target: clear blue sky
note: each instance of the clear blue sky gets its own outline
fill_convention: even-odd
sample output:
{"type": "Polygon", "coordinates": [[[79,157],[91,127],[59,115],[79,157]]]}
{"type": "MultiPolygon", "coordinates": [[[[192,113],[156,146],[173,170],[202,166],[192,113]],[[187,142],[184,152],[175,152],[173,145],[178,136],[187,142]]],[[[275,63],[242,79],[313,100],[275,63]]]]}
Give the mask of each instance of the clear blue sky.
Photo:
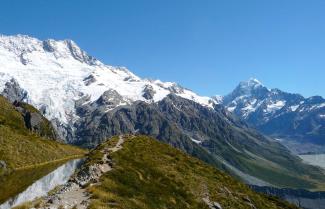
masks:
{"type": "Polygon", "coordinates": [[[276,87],[291,92],[298,92],[306,96],[317,95],[325,96],[325,0],[319,0],[167,0],[27,0],[0,0],[0,33],[8,35],[17,33],[30,35],[42,39],[50,38],[59,39],[73,39],[90,54],[107,64],[125,66],[141,77],[158,78],[164,81],[174,81],[203,95],[225,94],[231,91],[241,80],[245,80],[251,77],[256,77],[269,87],[276,87]]]}

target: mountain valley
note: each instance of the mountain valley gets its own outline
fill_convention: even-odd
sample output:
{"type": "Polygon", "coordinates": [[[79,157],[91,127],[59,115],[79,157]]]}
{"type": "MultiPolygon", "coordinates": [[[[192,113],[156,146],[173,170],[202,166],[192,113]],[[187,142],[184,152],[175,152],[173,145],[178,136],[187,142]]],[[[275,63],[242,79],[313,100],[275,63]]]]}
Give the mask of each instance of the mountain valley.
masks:
{"type": "MultiPolygon", "coordinates": [[[[50,39],[42,41],[32,37],[22,35],[8,36],[0,35],[0,179],[4,189],[0,191],[0,198],[2,202],[22,191],[33,182],[69,160],[79,158],[87,158],[85,162],[62,188],[57,188],[47,196],[25,204],[20,208],[30,208],[36,204],[46,208],[46,203],[58,209],[67,197],[65,192],[71,189],[85,195],[86,200],[77,202],[78,208],[178,208],[297,208],[275,198],[256,193],[244,184],[266,187],[301,189],[317,191],[325,188],[325,171],[321,168],[306,163],[294,153],[322,152],[325,145],[323,141],[325,132],[325,99],[318,97],[305,98],[298,94],[291,94],[275,89],[269,89],[255,79],[243,82],[229,95],[212,97],[201,96],[190,90],[175,83],[140,78],[124,67],[117,67],[106,65],[84,51],[72,40],[56,40],[50,39]],[[32,177],[22,186],[13,184],[24,175],[32,177]],[[118,137],[126,138],[121,149],[115,150],[118,137]],[[29,173],[18,173],[19,169],[29,173]],[[7,178],[16,173],[13,179],[7,178]],[[10,189],[16,192],[8,194],[10,189]],[[87,183],[79,183],[86,179],[87,183]]],[[[72,208],[73,204],[67,200],[72,208]]]]}

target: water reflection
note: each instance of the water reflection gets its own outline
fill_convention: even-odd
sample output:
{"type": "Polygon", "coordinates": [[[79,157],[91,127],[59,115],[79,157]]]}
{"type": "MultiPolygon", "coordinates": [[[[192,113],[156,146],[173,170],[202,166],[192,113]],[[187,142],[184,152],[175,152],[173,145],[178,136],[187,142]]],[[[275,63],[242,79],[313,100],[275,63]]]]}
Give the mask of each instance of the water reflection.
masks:
{"type": "Polygon", "coordinates": [[[79,167],[83,160],[81,159],[75,159],[77,160],[72,160],[59,167],[53,171],[46,175],[46,169],[47,171],[51,168],[43,168],[40,170],[32,170],[16,173],[13,177],[6,179],[11,182],[6,182],[3,188],[3,184],[1,184],[0,195],[1,199],[4,199],[7,195],[6,202],[0,205],[0,209],[8,209],[23,203],[27,201],[30,201],[38,197],[46,195],[49,191],[53,189],[57,186],[66,183],[77,168],[79,167]],[[11,187],[15,188],[17,186],[21,183],[25,185],[29,183],[30,182],[28,186],[20,193],[14,197],[7,200],[8,198],[13,196],[18,193],[12,194],[11,187]],[[28,178],[34,178],[40,175],[41,173],[43,177],[36,181],[37,182],[32,183],[28,178]],[[4,197],[1,196],[1,193],[4,194],[4,197]]]}

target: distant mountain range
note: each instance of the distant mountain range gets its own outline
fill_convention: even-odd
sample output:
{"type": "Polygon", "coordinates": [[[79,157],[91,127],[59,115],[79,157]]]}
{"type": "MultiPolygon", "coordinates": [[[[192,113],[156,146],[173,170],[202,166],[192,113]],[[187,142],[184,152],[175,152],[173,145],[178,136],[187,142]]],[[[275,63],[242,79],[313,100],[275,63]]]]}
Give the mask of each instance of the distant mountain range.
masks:
{"type": "Polygon", "coordinates": [[[282,91],[278,89],[269,89],[256,79],[251,79],[241,83],[229,94],[223,97],[221,103],[231,112],[243,120],[263,133],[271,136],[280,141],[293,151],[298,153],[317,152],[325,152],[325,99],[319,96],[305,98],[299,94],[293,94],[282,91]]]}
{"type": "MultiPolygon", "coordinates": [[[[18,36],[0,36],[0,93],[12,102],[23,101],[36,107],[53,125],[57,133],[56,136],[68,143],[86,147],[94,147],[112,136],[127,133],[149,135],[180,149],[210,164],[223,169],[242,179],[247,183],[259,185],[274,185],[284,187],[316,188],[325,181],[322,170],[302,163],[301,159],[291,154],[289,150],[272,138],[263,135],[232,114],[229,110],[236,113],[236,105],[232,106],[232,100],[236,101],[236,93],[247,93],[252,88],[262,95],[269,90],[256,81],[244,82],[235,94],[221,98],[203,97],[175,83],[156,80],[141,79],[125,68],[106,65],[86,53],[70,40],[59,41],[51,40],[42,41],[28,36],[16,35],[18,36]],[[221,103],[226,104],[226,109],[221,103]]],[[[269,110],[279,110],[281,106],[290,104],[286,101],[280,100],[269,105],[269,110]]]]}

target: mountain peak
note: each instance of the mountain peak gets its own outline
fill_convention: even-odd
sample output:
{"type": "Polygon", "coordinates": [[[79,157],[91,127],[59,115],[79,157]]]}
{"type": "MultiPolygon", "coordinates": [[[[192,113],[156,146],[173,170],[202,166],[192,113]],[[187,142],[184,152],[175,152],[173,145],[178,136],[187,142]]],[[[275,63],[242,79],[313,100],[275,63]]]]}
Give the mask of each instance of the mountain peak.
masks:
{"type": "MultiPolygon", "coordinates": [[[[247,100],[252,99],[255,101],[254,99],[264,97],[271,91],[263,85],[260,81],[255,78],[250,78],[249,80],[240,82],[238,86],[229,94],[224,97],[223,98],[222,102],[227,106],[232,105],[230,106],[234,108],[238,105],[236,104],[243,99],[246,101],[247,100]],[[236,101],[238,101],[237,102],[233,102],[236,101]]],[[[228,110],[231,110],[231,108],[228,107],[228,110]]]]}
{"type": "Polygon", "coordinates": [[[250,78],[249,80],[240,82],[239,84],[232,93],[234,95],[231,95],[236,97],[241,96],[247,96],[258,93],[258,94],[262,93],[260,91],[264,92],[264,93],[269,91],[260,81],[255,78],[250,78]]]}
{"type": "Polygon", "coordinates": [[[249,80],[240,82],[239,86],[243,88],[253,88],[260,87],[264,87],[264,86],[260,81],[255,78],[250,78],[249,80]]]}
{"type": "Polygon", "coordinates": [[[34,62],[39,62],[39,56],[41,55],[45,57],[53,56],[53,61],[55,62],[59,59],[66,59],[71,61],[75,60],[90,65],[101,65],[101,63],[93,57],[89,55],[78,46],[74,41],[66,39],[67,40],[59,40],[49,39],[42,41],[36,38],[31,37],[27,35],[0,35],[0,48],[7,52],[5,54],[19,60],[23,65],[27,65],[34,62]]]}

